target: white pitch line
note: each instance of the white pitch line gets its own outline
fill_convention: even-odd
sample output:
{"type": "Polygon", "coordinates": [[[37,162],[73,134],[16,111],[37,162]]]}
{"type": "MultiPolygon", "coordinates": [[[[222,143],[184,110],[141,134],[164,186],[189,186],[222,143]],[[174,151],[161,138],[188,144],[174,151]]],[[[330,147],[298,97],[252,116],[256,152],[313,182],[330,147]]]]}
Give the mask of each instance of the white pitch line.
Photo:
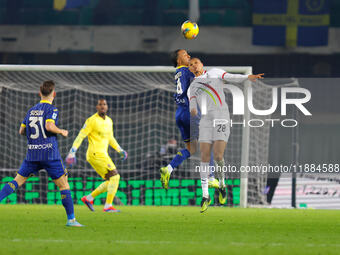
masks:
{"type": "Polygon", "coordinates": [[[7,240],[5,241],[18,242],[53,242],[57,243],[68,242],[74,243],[75,242],[99,243],[104,243],[111,242],[118,243],[137,244],[171,244],[176,242],[166,241],[152,241],[144,240],[146,241],[140,240],[141,241],[135,240],[109,240],[111,241],[103,240],[76,240],[52,239],[13,239],[11,240],[7,240]]]}
{"type": "MultiPolygon", "coordinates": [[[[123,244],[177,244],[181,242],[175,241],[177,242],[171,241],[159,241],[139,240],[141,241],[135,240],[109,240],[111,241],[103,240],[72,240],[66,239],[68,240],[58,239],[13,239],[5,241],[16,242],[35,242],[58,243],[68,242],[72,243],[77,242],[84,243],[82,242],[91,243],[106,243],[111,242],[123,244]]],[[[235,242],[231,242],[229,243],[224,243],[228,246],[264,246],[262,245],[269,246],[286,246],[292,244],[290,243],[255,243],[235,242]]],[[[333,244],[327,244],[321,243],[319,244],[299,244],[300,246],[315,247],[340,247],[340,244],[337,243],[333,244]]],[[[209,242],[189,241],[182,241],[186,244],[210,244],[209,242]]]]}

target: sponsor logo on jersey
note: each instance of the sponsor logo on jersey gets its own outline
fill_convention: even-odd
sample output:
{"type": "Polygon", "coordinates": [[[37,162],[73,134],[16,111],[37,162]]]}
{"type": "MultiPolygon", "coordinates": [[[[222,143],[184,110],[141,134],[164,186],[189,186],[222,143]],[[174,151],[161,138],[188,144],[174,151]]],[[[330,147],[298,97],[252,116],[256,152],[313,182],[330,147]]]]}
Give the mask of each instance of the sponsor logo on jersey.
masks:
{"type": "Polygon", "coordinates": [[[31,144],[26,145],[29,147],[27,148],[31,150],[40,149],[49,149],[53,147],[53,144],[51,143],[47,143],[49,144],[41,144],[37,145],[31,144]]]}

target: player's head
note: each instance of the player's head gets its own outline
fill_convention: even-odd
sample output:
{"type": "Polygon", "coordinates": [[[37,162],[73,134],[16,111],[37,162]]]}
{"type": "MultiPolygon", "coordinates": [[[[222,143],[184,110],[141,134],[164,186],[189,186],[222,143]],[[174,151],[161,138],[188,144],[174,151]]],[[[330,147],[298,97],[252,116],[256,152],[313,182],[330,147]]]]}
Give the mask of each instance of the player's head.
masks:
{"type": "Polygon", "coordinates": [[[188,66],[190,58],[190,56],[186,50],[182,49],[178,49],[171,53],[171,60],[173,64],[174,67],[181,66],[181,65],[188,66]]]}
{"type": "Polygon", "coordinates": [[[43,82],[43,83],[40,87],[40,91],[39,95],[43,98],[54,98],[56,96],[55,89],[55,85],[53,81],[51,80],[50,80],[43,82]]]}
{"type": "Polygon", "coordinates": [[[191,58],[189,62],[189,70],[193,73],[194,73],[195,76],[199,76],[203,74],[203,64],[199,58],[191,58]]]}
{"type": "Polygon", "coordinates": [[[107,113],[108,109],[107,101],[104,99],[99,99],[96,106],[96,109],[99,115],[105,115],[107,113]]]}

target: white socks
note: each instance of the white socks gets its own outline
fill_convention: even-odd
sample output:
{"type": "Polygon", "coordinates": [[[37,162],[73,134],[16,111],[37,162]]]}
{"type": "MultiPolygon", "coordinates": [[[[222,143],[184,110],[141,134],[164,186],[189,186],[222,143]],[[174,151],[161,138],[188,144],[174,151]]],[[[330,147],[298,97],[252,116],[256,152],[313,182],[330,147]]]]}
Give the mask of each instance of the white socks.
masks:
{"type": "Polygon", "coordinates": [[[209,167],[209,162],[201,162],[200,167],[201,187],[202,185],[202,196],[206,198],[208,198],[209,197],[208,186],[209,167]]]}
{"type": "Polygon", "coordinates": [[[173,168],[170,164],[167,166],[169,174],[171,174],[173,170],[173,168]]]}
{"type": "Polygon", "coordinates": [[[219,187],[221,188],[225,187],[225,174],[223,170],[224,170],[223,168],[225,164],[224,159],[220,160],[222,161],[215,161],[216,170],[215,172],[217,177],[219,181],[219,187]]]}
{"type": "Polygon", "coordinates": [[[111,204],[107,204],[105,203],[104,209],[107,209],[113,205],[111,204]]]}
{"type": "Polygon", "coordinates": [[[94,199],[90,193],[86,198],[88,201],[92,202],[94,199]]]}

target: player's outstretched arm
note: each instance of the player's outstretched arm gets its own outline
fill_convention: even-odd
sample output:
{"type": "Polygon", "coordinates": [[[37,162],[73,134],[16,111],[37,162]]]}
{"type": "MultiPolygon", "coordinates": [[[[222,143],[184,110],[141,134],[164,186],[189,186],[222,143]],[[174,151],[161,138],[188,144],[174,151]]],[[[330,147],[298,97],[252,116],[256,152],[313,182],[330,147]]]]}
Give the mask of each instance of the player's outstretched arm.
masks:
{"type": "Polygon", "coordinates": [[[251,81],[256,81],[258,79],[263,79],[264,73],[260,73],[262,74],[248,75],[248,79],[251,81]]]}
{"type": "Polygon", "coordinates": [[[68,131],[64,129],[61,129],[56,126],[54,122],[50,121],[47,121],[45,125],[45,129],[50,132],[57,134],[61,134],[62,136],[67,137],[68,135],[68,131]]]}
{"type": "Polygon", "coordinates": [[[231,82],[241,83],[247,79],[251,81],[255,81],[258,79],[263,79],[263,77],[264,73],[252,75],[235,74],[227,73],[220,69],[213,69],[209,71],[213,76],[215,75],[223,80],[231,82]]]}
{"type": "Polygon", "coordinates": [[[208,75],[213,78],[218,78],[228,82],[239,83],[241,83],[248,79],[248,75],[241,74],[237,74],[229,73],[221,69],[217,68],[214,68],[208,71],[208,75]]]}
{"type": "Polygon", "coordinates": [[[70,168],[72,165],[76,164],[76,153],[77,149],[81,146],[82,142],[92,131],[92,123],[90,118],[86,120],[86,121],[75,140],[74,141],[72,146],[65,160],[68,166],[69,164],[70,168]]]}
{"type": "Polygon", "coordinates": [[[119,153],[122,160],[126,160],[128,156],[128,153],[123,149],[122,149],[116,140],[113,135],[113,131],[110,137],[109,142],[110,146],[114,149],[119,153]]]}
{"type": "Polygon", "coordinates": [[[74,141],[72,146],[65,160],[68,166],[69,164],[70,168],[72,165],[76,164],[76,152],[78,148],[79,148],[82,143],[83,139],[87,136],[86,134],[81,131],[83,130],[81,130],[78,135],[74,141]]]}

